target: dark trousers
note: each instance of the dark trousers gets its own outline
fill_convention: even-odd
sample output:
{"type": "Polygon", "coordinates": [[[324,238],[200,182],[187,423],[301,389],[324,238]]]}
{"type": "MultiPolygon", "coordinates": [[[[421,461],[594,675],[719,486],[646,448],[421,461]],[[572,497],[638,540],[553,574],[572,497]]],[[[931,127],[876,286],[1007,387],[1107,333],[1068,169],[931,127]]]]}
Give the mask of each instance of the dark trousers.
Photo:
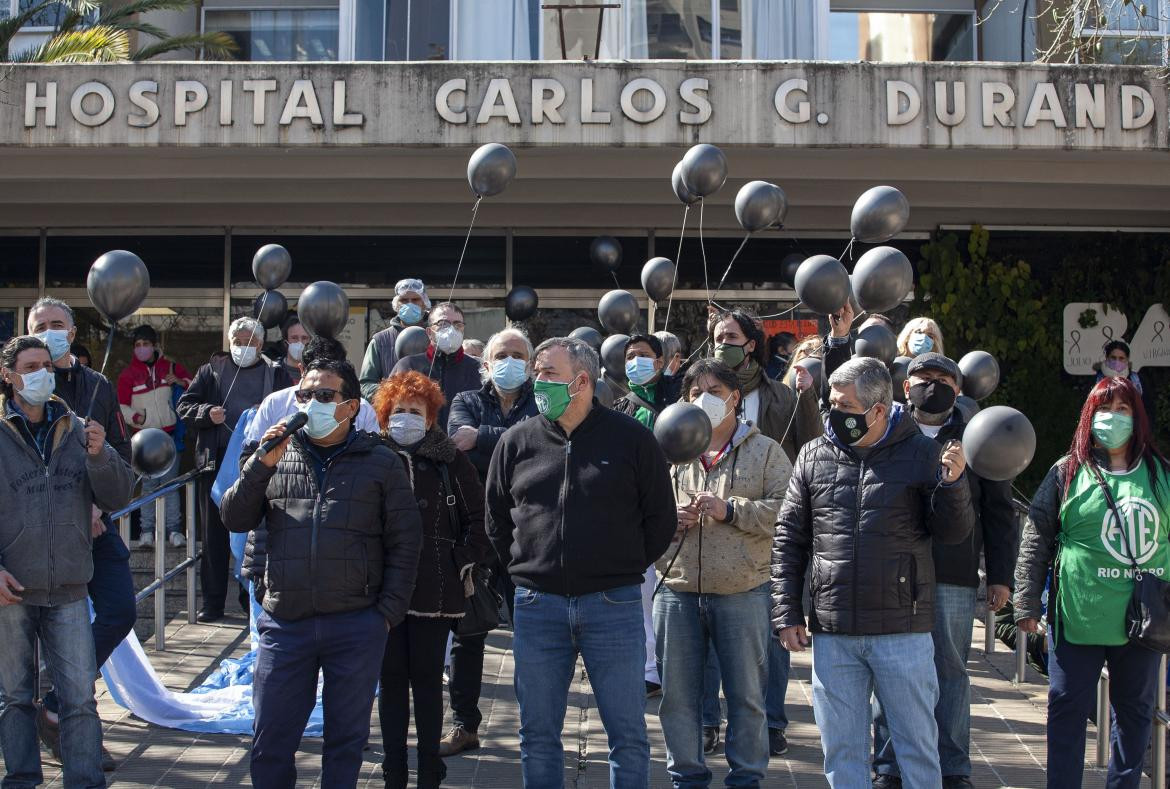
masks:
{"type": "Polygon", "coordinates": [[[410,694],[413,700],[420,773],[441,770],[438,752],[443,716],[442,676],[447,637],[450,632],[452,619],[408,615],[403,623],[390,630],[381,666],[381,688],[378,705],[385,752],[384,770],[399,771],[405,766],[410,712],[410,694]]]}
{"type": "Polygon", "coordinates": [[[1086,725],[1095,704],[1097,684],[1104,664],[1109,667],[1112,716],[1111,751],[1106,785],[1107,789],[1128,789],[1140,786],[1145,752],[1150,739],[1160,655],[1139,645],[1097,646],[1073,644],[1064,639],[1054,646],[1050,635],[1049,667],[1050,673],[1047,732],[1048,752],[1047,786],[1051,789],[1078,789],[1082,786],[1086,725]]]}
{"type": "MultiPolygon", "coordinates": [[[[224,608],[232,563],[229,534],[222,522],[219,509],[210,497],[212,479],[201,479],[199,485],[199,496],[202,509],[202,554],[200,560],[200,576],[204,609],[222,612],[224,608]]],[[[225,461],[222,456],[218,458],[217,467],[225,461]]]]}
{"type": "MultiPolygon", "coordinates": [[[[454,723],[470,732],[477,732],[483,717],[478,707],[481,692],[486,633],[465,636],[455,636],[452,641],[450,682],[448,686],[454,723]]],[[[515,587],[507,572],[497,561],[493,567],[493,583],[505,600],[510,620],[514,614],[515,587]]]]}
{"type": "MultiPolygon", "coordinates": [[[[107,524],[107,532],[93,541],[93,576],[87,587],[95,615],[92,624],[96,664],[99,670],[113,651],[133,628],[136,617],[135,594],[129,564],[130,553],[118,533],[107,524]]],[[[45,706],[54,713],[58,712],[58,700],[55,690],[47,693],[44,699],[45,706]]]]}
{"type": "Polygon", "coordinates": [[[386,621],[375,606],[351,612],[316,616],[294,621],[280,620],[266,612],[258,619],[259,649],[256,661],[253,702],[255,711],[254,735],[250,772],[255,789],[292,789],[296,784],[295,757],[307,722],[315,704],[319,670],[324,676],[322,696],[324,723],[321,785],[325,787],[355,787],[362,765],[362,752],[369,736],[370,714],[378,678],[378,670],[386,640],[386,621]]]}

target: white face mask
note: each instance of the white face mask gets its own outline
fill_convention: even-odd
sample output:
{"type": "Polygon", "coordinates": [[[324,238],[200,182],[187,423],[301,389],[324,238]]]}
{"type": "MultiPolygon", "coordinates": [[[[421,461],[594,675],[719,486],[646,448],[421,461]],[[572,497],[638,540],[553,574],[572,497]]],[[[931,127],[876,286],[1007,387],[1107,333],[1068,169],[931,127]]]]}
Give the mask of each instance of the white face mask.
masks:
{"type": "Polygon", "coordinates": [[[251,366],[256,362],[258,354],[257,349],[251,346],[242,346],[232,345],[230,348],[231,357],[233,361],[237,366],[246,368],[251,366]]]}
{"type": "Polygon", "coordinates": [[[421,441],[425,435],[426,431],[425,419],[420,415],[402,412],[390,415],[388,429],[390,437],[400,446],[409,447],[421,441]]]}
{"type": "Polygon", "coordinates": [[[34,406],[41,406],[49,400],[55,389],[55,375],[47,369],[42,368],[29,373],[20,375],[23,388],[16,393],[25,401],[34,406]]]}
{"type": "Polygon", "coordinates": [[[692,404],[700,407],[707,415],[713,427],[719,426],[733,409],[728,407],[728,402],[731,398],[730,394],[727,399],[722,399],[709,392],[704,392],[693,400],[692,404]]]}
{"type": "Polygon", "coordinates": [[[290,342],[288,345],[288,356],[295,361],[300,362],[305,345],[303,342],[290,342]]]}
{"type": "Polygon", "coordinates": [[[450,354],[454,353],[461,347],[463,340],[463,333],[453,327],[448,327],[437,331],[435,335],[435,343],[438,350],[445,354],[450,354]]]}

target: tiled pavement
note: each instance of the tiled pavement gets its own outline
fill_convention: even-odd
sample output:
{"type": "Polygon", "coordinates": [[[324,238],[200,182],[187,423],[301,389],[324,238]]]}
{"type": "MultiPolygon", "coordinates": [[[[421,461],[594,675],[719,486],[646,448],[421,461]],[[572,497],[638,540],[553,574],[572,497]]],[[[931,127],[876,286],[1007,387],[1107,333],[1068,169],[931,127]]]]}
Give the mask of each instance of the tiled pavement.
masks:
{"type": "MultiPolygon", "coordinates": [[[[982,629],[978,623],[971,665],[973,680],[972,719],[974,782],[977,787],[1043,787],[1045,774],[1044,707],[1046,687],[1039,676],[1029,673],[1033,683],[1018,689],[1011,684],[1012,656],[1002,647],[988,658],[981,650],[982,629]]],[[[248,737],[200,735],[151,727],[113,703],[103,685],[99,683],[99,710],[105,724],[105,743],[121,764],[110,777],[112,786],[178,789],[209,786],[248,786],[248,737]]],[[[518,712],[511,684],[510,632],[500,631],[490,636],[484,676],[484,748],[449,760],[447,787],[519,787],[518,712]]],[[[168,626],[166,651],[148,653],[161,678],[172,689],[185,689],[199,683],[220,659],[246,651],[242,619],[228,619],[217,625],[188,625],[182,616],[168,626]]],[[[771,761],[767,787],[824,787],[818,736],[812,716],[809,655],[795,656],[788,698],[790,752],[771,761]]],[[[586,679],[579,672],[573,686],[563,739],[566,751],[566,787],[607,787],[604,735],[586,679]]],[[[657,700],[646,705],[652,750],[652,786],[666,788],[665,754],[656,712],[657,700]]],[[[305,740],[298,762],[302,787],[319,786],[320,740],[305,740]]],[[[380,787],[380,738],[376,715],[361,786],[380,787]]],[[[1087,766],[1085,787],[1103,787],[1103,772],[1087,766]]],[[[714,785],[721,785],[726,766],[721,756],[713,759],[714,785]]],[[[45,765],[49,785],[60,786],[60,774],[54,765],[45,765]]],[[[1091,741],[1086,756],[1092,760],[1091,741]]]]}

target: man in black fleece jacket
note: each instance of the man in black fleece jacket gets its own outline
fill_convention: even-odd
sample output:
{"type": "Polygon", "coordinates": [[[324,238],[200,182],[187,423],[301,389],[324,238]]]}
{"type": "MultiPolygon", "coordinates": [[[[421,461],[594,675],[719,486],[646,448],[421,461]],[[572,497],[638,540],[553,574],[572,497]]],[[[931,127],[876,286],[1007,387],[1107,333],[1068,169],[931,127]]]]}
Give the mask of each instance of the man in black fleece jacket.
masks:
{"type": "Polygon", "coordinates": [[[560,737],[577,654],[583,657],[608,737],[611,785],[635,788],[648,786],[649,748],[644,719],[644,634],[640,587],[645,569],[665,552],[678,526],[666,461],[652,434],[631,418],[602,407],[592,396],[599,373],[597,355],[586,343],[570,338],[553,338],[536,348],[534,396],[543,418],[526,420],[505,433],[494,451],[487,478],[487,532],[516,585],[514,647],[516,689],[521,715],[520,732],[524,786],[562,787],[564,762],[560,737]]]}

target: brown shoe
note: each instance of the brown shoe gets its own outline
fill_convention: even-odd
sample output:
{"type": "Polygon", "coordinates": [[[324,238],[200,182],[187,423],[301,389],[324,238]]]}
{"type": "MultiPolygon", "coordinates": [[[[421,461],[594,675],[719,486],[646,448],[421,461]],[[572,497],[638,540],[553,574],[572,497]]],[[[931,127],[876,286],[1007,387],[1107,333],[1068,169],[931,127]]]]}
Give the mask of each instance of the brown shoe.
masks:
{"type": "Polygon", "coordinates": [[[57,761],[61,760],[60,743],[60,735],[59,724],[50,720],[46,708],[41,704],[38,708],[36,720],[37,733],[41,742],[57,761]]]}
{"type": "Polygon", "coordinates": [[[480,748],[480,743],[477,733],[473,731],[469,731],[461,726],[456,726],[440,741],[439,752],[440,757],[449,757],[465,751],[474,750],[480,748]]]}

